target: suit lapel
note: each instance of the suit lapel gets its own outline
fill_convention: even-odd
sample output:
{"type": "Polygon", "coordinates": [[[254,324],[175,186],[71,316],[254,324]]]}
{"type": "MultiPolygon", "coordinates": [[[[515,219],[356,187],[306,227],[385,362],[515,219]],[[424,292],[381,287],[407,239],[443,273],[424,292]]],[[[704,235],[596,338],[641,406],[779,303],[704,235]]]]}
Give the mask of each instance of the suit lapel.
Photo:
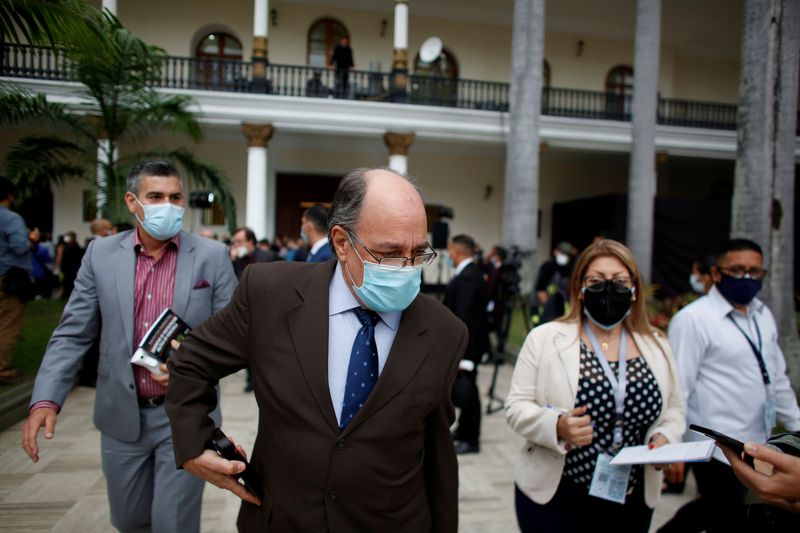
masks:
{"type": "Polygon", "coordinates": [[[347,435],[377,411],[403,389],[416,373],[428,354],[428,347],[425,337],[428,327],[424,317],[423,305],[421,297],[417,297],[410,307],[404,312],[384,368],[372,392],[365,403],[344,431],[343,436],[347,435]]]}
{"type": "Polygon", "coordinates": [[[116,264],[117,264],[116,281],[118,300],[120,307],[120,316],[126,341],[128,348],[128,353],[132,354],[134,341],[137,345],[140,339],[133,340],[135,271],[136,256],[133,247],[133,234],[131,233],[128,237],[119,242],[120,248],[117,253],[116,264]]]}
{"type": "Polygon", "coordinates": [[[177,261],[173,299],[171,309],[179,316],[184,317],[194,277],[194,272],[195,246],[190,235],[182,231],[178,248],[178,257],[177,261]]]}
{"type": "Polygon", "coordinates": [[[295,287],[299,302],[287,312],[287,318],[290,334],[297,356],[308,386],[324,418],[333,432],[339,432],[334,409],[331,400],[328,379],[329,283],[337,262],[329,262],[312,269],[310,274],[295,287]]]}

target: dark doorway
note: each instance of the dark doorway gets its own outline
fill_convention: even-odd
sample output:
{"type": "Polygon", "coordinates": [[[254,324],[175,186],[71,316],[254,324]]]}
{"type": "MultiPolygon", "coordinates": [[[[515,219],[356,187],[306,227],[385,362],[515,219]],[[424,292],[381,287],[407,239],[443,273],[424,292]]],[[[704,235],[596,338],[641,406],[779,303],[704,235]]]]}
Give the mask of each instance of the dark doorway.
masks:
{"type": "MultiPolygon", "coordinates": [[[[656,197],[653,244],[652,282],[659,285],[662,296],[671,296],[690,292],[688,280],[693,260],[715,251],[728,239],[730,224],[730,198],[708,198],[702,199],[663,197],[656,197]]],[[[627,197],[623,195],[608,195],[553,204],[553,221],[552,242],[569,241],[582,250],[591,243],[593,238],[599,235],[625,242],[627,211],[627,197]]]]}
{"type": "MultiPolygon", "coordinates": [[[[51,191],[43,191],[25,200],[18,203],[16,210],[23,218],[29,229],[37,228],[43,233],[52,233],[53,229],[53,195],[51,191]]],[[[79,228],[64,228],[64,231],[71,230],[76,230],[79,228]]],[[[54,242],[58,236],[52,235],[54,242]]]]}
{"type": "Polygon", "coordinates": [[[339,183],[341,176],[298,174],[276,174],[276,236],[298,237],[300,232],[300,220],[303,213],[308,207],[316,203],[320,203],[329,207],[339,183]]]}

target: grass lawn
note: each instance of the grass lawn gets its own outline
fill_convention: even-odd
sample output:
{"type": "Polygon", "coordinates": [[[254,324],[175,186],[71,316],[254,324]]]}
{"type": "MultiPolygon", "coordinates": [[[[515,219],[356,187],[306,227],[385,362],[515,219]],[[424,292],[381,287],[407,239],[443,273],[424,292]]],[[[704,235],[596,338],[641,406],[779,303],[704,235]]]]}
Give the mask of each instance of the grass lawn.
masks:
{"type": "Polygon", "coordinates": [[[521,348],[528,333],[528,331],[525,326],[525,320],[522,313],[522,310],[518,307],[514,309],[512,317],[511,325],[507,342],[509,349],[517,350],[521,348]]]}
{"type": "MultiPolygon", "coordinates": [[[[26,308],[24,327],[15,347],[12,364],[20,373],[24,379],[31,379],[36,375],[50,337],[60,318],[65,303],[61,300],[49,300],[43,299],[29,302],[26,308]]],[[[15,385],[0,385],[0,391],[15,385]]]]}

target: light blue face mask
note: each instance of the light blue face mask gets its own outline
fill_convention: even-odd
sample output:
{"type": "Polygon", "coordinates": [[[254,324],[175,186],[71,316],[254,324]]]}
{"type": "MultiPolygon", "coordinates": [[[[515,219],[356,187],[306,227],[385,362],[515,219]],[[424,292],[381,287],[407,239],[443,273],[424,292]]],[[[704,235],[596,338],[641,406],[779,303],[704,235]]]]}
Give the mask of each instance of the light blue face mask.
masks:
{"type": "Polygon", "coordinates": [[[176,235],[181,229],[183,220],[184,208],[171,203],[147,204],[143,204],[136,198],[137,203],[143,207],[145,217],[143,221],[135,214],[137,220],[145,231],[154,238],[161,241],[165,241],[170,239],[176,235]]]}
{"type": "Polygon", "coordinates": [[[360,300],[370,309],[377,312],[390,312],[403,311],[413,302],[420,290],[421,280],[421,267],[408,266],[398,269],[383,266],[363,260],[354,246],[353,248],[364,266],[363,275],[363,281],[361,287],[357,287],[348,268],[348,273],[353,281],[352,288],[360,300]]]}

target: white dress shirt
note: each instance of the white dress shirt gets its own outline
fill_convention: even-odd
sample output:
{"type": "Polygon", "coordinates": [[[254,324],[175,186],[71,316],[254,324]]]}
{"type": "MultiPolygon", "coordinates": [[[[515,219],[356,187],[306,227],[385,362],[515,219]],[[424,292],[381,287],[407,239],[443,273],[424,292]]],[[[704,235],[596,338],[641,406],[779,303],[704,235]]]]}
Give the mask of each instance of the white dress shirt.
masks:
{"type": "Polygon", "coordinates": [[[463,260],[456,266],[453,277],[460,275],[463,271],[469,264],[473,262],[473,259],[474,258],[470,257],[463,260]]]}
{"type": "MultiPolygon", "coordinates": [[[[772,313],[760,300],[754,299],[748,307],[747,314],[736,311],[714,285],[707,295],[687,306],[674,316],[669,327],[669,337],[677,364],[687,412],[687,424],[697,424],[720,432],[742,441],[764,442],[768,437],[764,419],[767,392],[755,354],[743,334],[727,317],[731,315],[739,326],[758,347],[757,325],[762,337],[762,353],[774,393],[777,420],[789,431],[800,431],[800,409],[786,373],[786,363],[778,344],[778,333],[772,313]]],[[[683,440],[700,440],[707,437],[688,430],[683,440]]],[[[714,457],[724,460],[722,453],[717,449],[714,457]]]]}
{"type": "MultiPolygon", "coordinates": [[[[352,309],[361,306],[354,297],[343,277],[342,263],[338,263],[329,285],[329,328],[328,351],[328,376],[329,388],[337,422],[340,422],[352,346],[358,332],[362,326],[352,309]]],[[[381,319],[375,327],[375,340],[377,348],[380,374],[384,368],[400,322],[401,312],[378,313],[381,319]]]]}
{"type": "Polygon", "coordinates": [[[309,251],[309,255],[314,255],[319,252],[319,250],[329,242],[329,238],[327,236],[320,239],[312,245],[309,251]]]}

